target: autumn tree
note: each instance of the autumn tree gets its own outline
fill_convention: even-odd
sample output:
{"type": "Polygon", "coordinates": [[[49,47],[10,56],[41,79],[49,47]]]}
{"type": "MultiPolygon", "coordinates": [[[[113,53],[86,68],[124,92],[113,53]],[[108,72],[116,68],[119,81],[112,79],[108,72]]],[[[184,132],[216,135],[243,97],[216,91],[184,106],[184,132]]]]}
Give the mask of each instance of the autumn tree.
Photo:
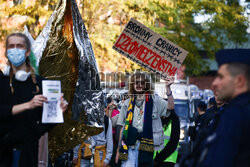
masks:
{"type": "MultiPolygon", "coordinates": [[[[202,72],[205,68],[202,60],[199,55],[199,51],[205,51],[210,58],[214,58],[214,53],[219,49],[223,48],[228,41],[232,41],[239,44],[247,40],[245,38],[247,25],[247,21],[243,14],[243,8],[234,0],[143,0],[77,0],[78,6],[80,10],[91,40],[100,71],[131,71],[140,67],[112,49],[113,44],[120,34],[128,21],[132,17],[144,24],[163,36],[190,52],[184,62],[187,68],[186,72],[190,75],[196,75],[202,72]],[[197,23],[194,18],[198,15],[207,15],[211,17],[203,22],[197,23]]],[[[25,0],[19,1],[11,7],[7,8],[1,5],[7,1],[0,0],[1,7],[0,10],[0,32],[1,38],[12,29],[7,27],[2,24],[7,20],[18,16],[26,16],[26,20],[19,26],[28,25],[31,33],[35,38],[39,34],[49,17],[55,7],[57,0],[53,0],[31,1],[25,0]]],[[[18,27],[12,27],[13,30],[18,27]]]]}
{"type": "Polygon", "coordinates": [[[129,60],[114,52],[111,48],[115,41],[127,22],[132,17],[136,19],[152,29],[185,49],[189,51],[189,53],[184,63],[187,66],[186,71],[188,75],[196,75],[206,70],[205,63],[200,56],[199,52],[204,50],[209,58],[213,59],[216,51],[223,48],[227,43],[229,41],[240,44],[246,41],[246,36],[247,20],[243,15],[243,8],[239,5],[238,1],[232,0],[224,1],[226,0],[172,0],[135,0],[119,1],[115,0],[111,1],[104,1],[96,2],[93,0],[83,1],[79,2],[82,4],[83,17],[87,25],[91,39],[95,47],[94,48],[99,66],[103,69],[108,66],[112,70],[124,71],[124,69],[131,69],[140,67],[129,60]],[[199,15],[205,15],[210,18],[199,23],[195,22],[195,17],[199,15]]]}
{"type": "Polygon", "coordinates": [[[186,72],[190,75],[195,75],[200,74],[202,70],[206,70],[204,67],[204,62],[199,55],[199,51],[205,51],[210,58],[213,58],[216,51],[223,48],[227,43],[229,41],[240,44],[248,40],[246,38],[247,20],[243,15],[243,9],[237,2],[232,0],[228,1],[222,0],[170,0],[167,1],[163,0],[149,0],[142,2],[136,1],[136,3],[128,4],[129,8],[136,13],[143,13],[147,16],[147,20],[144,20],[144,24],[148,25],[152,29],[185,49],[189,51],[189,53],[184,63],[187,67],[186,72]],[[205,15],[209,18],[203,22],[197,23],[194,18],[198,15],[205,15]]]}

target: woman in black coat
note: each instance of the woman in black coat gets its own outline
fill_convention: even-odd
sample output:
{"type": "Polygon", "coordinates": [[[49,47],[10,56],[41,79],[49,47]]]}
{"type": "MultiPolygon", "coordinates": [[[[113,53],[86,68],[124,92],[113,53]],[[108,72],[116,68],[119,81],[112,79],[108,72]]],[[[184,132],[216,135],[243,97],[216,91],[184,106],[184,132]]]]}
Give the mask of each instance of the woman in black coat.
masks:
{"type": "MultiPolygon", "coordinates": [[[[5,71],[5,73],[0,73],[0,167],[8,167],[12,165],[13,150],[17,150],[20,152],[19,165],[21,167],[37,167],[38,163],[38,143],[39,139],[44,133],[49,131],[56,124],[42,124],[41,121],[43,103],[48,101],[41,93],[42,88],[41,85],[42,77],[35,75],[33,69],[30,65],[29,57],[31,50],[31,45],[29,40],[23,33],[15,33],[8,36],[6,42],[6,57],[8,58],[9,70],[5,71]]],[[[64,112],[67,108],[67,104],[63,102],[63,98],[61,98],[61,107],[64,112]]]]}

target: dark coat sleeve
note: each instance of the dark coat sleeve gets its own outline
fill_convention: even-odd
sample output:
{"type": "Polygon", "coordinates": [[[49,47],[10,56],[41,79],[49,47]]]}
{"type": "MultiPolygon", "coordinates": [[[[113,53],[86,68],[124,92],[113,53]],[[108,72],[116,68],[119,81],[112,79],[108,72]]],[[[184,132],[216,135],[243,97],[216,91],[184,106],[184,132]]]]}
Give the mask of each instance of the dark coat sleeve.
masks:
{"type": "Polygon", "coordinates": [[[4,106],[0,104],[0,122],[4,120],[10,120],[12,117],[12,107],[14,106],[4,106]]]}
{"type": "MultiPolygon", "coordinates": [[[[5,121],[11,119],[12,115],[12,107],[14,106],[10,105],[3,105],[2,102],[3,97],[4,99],[4,94],[0,93],[0,122],[4,121],[5,119],[5,121]]],[[[2,79],[3,75],[0,69],[0,88],[3,89],[5,89],[1,87],[3,86],[2,83],[2,79]]]]}
{"type": "Polygon", "coordinates": [[[32,131],[31,133],[36,140],[37,140],[47,132],[51,130],[51,129],[57,125],[56,123],[42,123],[41,120],[42,115],[38,115],[38,119],[36,120],[38,120],[36,124],[32,124],[34,125],[30,127],[31,131],[32,131]]]}
{"type": "Polygon", "coordinates": [[[172,119],[172,124],[170,140],[169,141],[162,151],[155,157],[155,161],[159,163],[163,162],[166,158],[167,158],[175,151],[177,147],[179,142],[180,132],[180,124],[179,119],[174,110],[172,110],[170,116],[171,121],[172,119]]]}

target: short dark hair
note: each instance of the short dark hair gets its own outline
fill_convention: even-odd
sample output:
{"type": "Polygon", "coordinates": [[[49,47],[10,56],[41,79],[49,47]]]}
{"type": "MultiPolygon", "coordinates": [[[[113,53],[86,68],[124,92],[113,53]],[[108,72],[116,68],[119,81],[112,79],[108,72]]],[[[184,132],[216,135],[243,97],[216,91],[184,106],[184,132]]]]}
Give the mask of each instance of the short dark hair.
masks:
{"type": "Polygon", "coordinates": [[[207,107],[206,103],[202,101],[200,101],[197,107],[202,111],[206,111],[207,107]]]}
{"type": "Polygon", "coordinates": [[[236,76],[242,74],[246,77],[247,81],[247,86],[249,90],[250,88],[250,66],[246,64],[242,63],[237,63],[237,62],[235,63],[228,63],[227,65],[227,69],[231,75],[235,77],[236,76]]]}
{"type": "Polygon", "coordinates": [[[216,97],[211,97],[213,98],[210,98],[208,102],[209,106],[216,106],[217,104],[215,98],[216,97]]]}
{"type": "Polygon", "coordinates": [[[110,97],[108,97],[107,100],[107,104],[110,104],[112,102],[112,98],[110,97]]]}

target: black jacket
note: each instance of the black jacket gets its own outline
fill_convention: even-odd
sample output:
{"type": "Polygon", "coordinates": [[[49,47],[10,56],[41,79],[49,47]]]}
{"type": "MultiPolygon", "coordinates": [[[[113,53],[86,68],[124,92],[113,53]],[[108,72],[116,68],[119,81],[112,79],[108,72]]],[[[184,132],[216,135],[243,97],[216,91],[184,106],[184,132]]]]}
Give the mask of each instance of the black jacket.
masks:
{"type": "MultiPolygon", "coordinates": [[[[0,136],[0,166],[11,166],[12,160],[12,152],[13,148],[21,151],[19,165],[21,167],[37,167],[38,161],[38,142],[40,137],[46,132],[56,124],[42,124],[41,121],[42,111],[42,107],[37,108],[30,110],[28,110],[14,116],[11,115],[13,105],[24,103],[29,101],[35,96],[36,88],[32,81],[30,76],[26,81],[22,82],[15,80],[15,77],[13,75],[13,82],[14,94],[12,94],[10,89],[9,82],[9,76],[5,76],[2,74],[0,74],[0,136]]],[[[39,94],[41,94],[42,87],[41,86],[42,77],[36,76],[37,82],[40,89],[39,94]]]]}
{"type": "Polygon", "coordinates": [[[161,166],[161,163],[173,153],[177,148],[179,142],[180,134],[180,122],[178,117],[174,111],[175,110],[171,110],[171,113],[169,117],[166,117],[162,118],[163,127],[167,126],[170,120],[172,121],[171,132],[171,134],[169,142],[165,146],[163,150],[159,153],[158,152],[154,160],[154,166],[161,166]],[[158,165],[155,165],[156,164],[158,165]]]}

